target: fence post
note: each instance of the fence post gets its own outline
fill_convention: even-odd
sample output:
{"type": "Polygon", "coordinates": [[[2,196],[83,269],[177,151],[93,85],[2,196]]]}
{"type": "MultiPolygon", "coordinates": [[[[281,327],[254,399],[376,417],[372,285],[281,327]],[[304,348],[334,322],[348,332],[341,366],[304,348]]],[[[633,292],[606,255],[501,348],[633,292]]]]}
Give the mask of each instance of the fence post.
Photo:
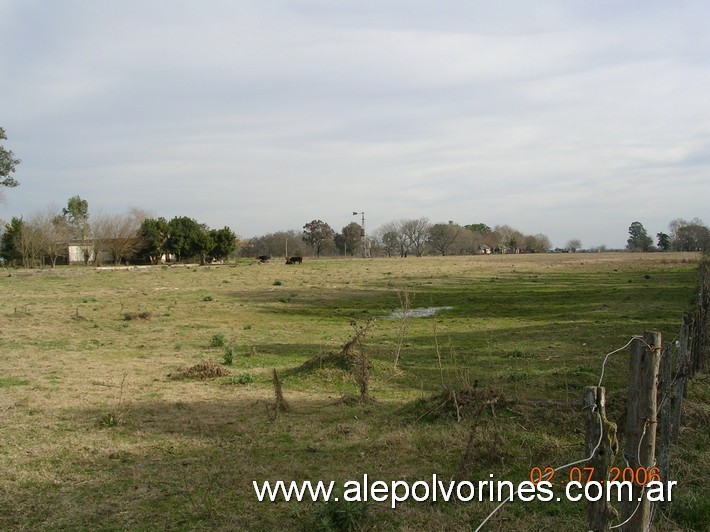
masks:
{"type": "MultiPolygon", "coordinates": [[[[630,367],[626,427],[626,442],[624,450],[625,459],[634,471],[644,467],[648,472],[654,465],[657,422],[657,382],[662,349],[660,332],[646,331],[642,339],[635,339],[631,347],[630,367]]],[[[651,505],[645,495],[645,486],[634,483],[632,501],[625,501],[623,519],[628,521],[621,531],[640,532],[649,530],[651,505]]]]}
{"type": "MultiPolygon", "coordinates": [[[[593,469],[593,475],[591,480],[605,484],[609,479],[609,468],[618,449],[618,444],[616,436],[616,425],[607,420],[605,408],[605,388],[588,386],[584,388],[583,404],[586,415],[586,442],[587,452],[592,457],[587,465],[593,469]]],[[[606,532],[610,530],[610,524],[617,516],[617,512],[604,496],[597,501],[588,503],[588,530],[596,532],[606,532]]]]}

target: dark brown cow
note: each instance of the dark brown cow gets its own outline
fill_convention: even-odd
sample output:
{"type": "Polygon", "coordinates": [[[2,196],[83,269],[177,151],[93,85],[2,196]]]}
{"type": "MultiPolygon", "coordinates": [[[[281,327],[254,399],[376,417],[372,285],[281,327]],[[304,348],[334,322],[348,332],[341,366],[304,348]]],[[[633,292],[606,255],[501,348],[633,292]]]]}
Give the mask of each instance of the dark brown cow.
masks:
{"type": "Polygon", "coordinates": [[[292,257],[287,257],[286,260],[286,264],[302,264],[303,258],[300,256],[294,256],[292,257]]]}
{"type": "Polygon", "coordinates": [[[267,255],[262,255],[257,257],[261,263],[264,263],[269,261],[271,257],[267,255]]]}

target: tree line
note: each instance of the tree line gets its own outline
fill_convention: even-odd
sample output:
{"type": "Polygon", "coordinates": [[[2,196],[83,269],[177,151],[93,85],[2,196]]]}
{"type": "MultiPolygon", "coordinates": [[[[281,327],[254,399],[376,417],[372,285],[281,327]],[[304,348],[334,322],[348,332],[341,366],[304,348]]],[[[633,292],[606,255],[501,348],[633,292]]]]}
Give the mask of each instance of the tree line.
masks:
{"type": "Polygon", "coordinates": [[[668,232],[657,232],[656,237],[656,244],[641,222],[635,220],[628,229],[627,250],[640,252],[659,251],[694,251],[705,252],[710,251],[710,229],[699,217],[688,221],[678,217],[669,223],[668,232]]]}
{"type": "Polygon", "coordinates": [[[426,217],[412,219],[399,219],[384,224],[371,234],[366,235],[360,224],[354,222],[350,223],[337,232],[327,223],[318,219],[306,223],[300,231],[280,231],[252,238],[240,243],[240,252],[242,256],[309,254],[316,256],[397,256],[401,257],[431,255],[465,255],[487,253],[533,253],[550,251],[552,246],[548,237],[543,234],[525,234],[507,225],[497,225],[492,228],[483,223],[463,225],[452,222],[431,223],[426,217]]]}
{"type": "Polygon", "coordinates": [[[79,196],[68,199],[67,206],[61,210],[51,207],[32,215],[26,220],[22,217],[14,217],[4,226],[0,242],[0,255],[7,264],[28,267],[54,266],[58,263],[80,262],[97,266],[107,261],[117,265],[130,262],[155,264],[161,261],[176,261],[197,260],[202,264],[226,259],[236,248],[237,237],[230,228],[212,229],[186,216],[175,217],[169,221],[164,218],[153,218],[138,208],[124,214],[97,213],[90,216],[88,202],[79,196]]]}

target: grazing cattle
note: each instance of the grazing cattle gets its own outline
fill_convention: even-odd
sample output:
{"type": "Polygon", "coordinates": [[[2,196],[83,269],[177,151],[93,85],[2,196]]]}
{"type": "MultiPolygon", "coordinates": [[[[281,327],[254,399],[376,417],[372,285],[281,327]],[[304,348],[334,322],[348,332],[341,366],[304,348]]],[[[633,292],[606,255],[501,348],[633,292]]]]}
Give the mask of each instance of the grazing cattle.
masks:
{"type": "Polygon", "coordinates": [[[286,260],[286,264],[302,264],[303,258],[300,256],[294,256],[292,257],[287,257],[286,260]]]}
{"type": "Polygon", "coordinates": [[[271,257],[267,255],[262,255],[257,257],[261,263],[264,263],[269,261],[271,257]]]}

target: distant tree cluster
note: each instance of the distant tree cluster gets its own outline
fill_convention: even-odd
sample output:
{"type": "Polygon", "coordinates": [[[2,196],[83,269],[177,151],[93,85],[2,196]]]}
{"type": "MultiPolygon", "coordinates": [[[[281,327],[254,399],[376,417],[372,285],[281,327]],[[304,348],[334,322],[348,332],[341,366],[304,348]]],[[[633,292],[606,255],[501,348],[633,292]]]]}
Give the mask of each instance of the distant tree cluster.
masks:
{"type": "Polygon", "coordinates": [[[236,248],[237,237],[230,228],[212,229],[188,217],[174,217],[169,221],[162,217],[157,219],[149,218],[143,220],[137,233],[140,244],[136,250],[136,255],[154,264],[167,259],[171,256],[177,261],[196,259],[202,264],[226,259],[236,248]]]}
{"type": "Polygon", "coordinates": [[[360,224],[354,222],[350,223],[337,232],[326,222],[316,219],[304,225],[302,231],[277,232],[253,238],[241,245],[241,253],[246,256],[284,256],[291,250],[293,254],[309,253],[315,256],[353,256],[357,255],[399,257],[431,255],[465,255],[487,253],[535,253],[551,251],[550,239],[544,234],[527,235],[507,225],[498,225],[492,228],[482,223],[463,225],[452,222],[431,223],[425,216],[420,218],[394,220],[383,225],[366,237],[360,224]]]}
{"type": "Polygon", "coordinates": [[[627,242],[627,250],[644,252],[653,251],[694,251],[705,252],[710,251],[710,230],[699,217],[689,221],[679,218],[670,222],[668,232],[657,232],[656,237],[656,246],[653,240],[648,234],[642,223],[637,221],[633,222],[629,228],[629,236],[627,242]]]}
{"type": "Polygon", "coordinates": [[[376,237],[375,242],[385,255],[405,257],[411,254],[416,256],[429,255],[464,255],[488,253],[528,253],[547,252],[552,248],[549,238],[543,234],[527,235],[507,225],[498,225],[492,228],[482,223],[461,225],[451,221],[431,224],[427,218],[393,221],[385,224],[375,233],[376,237]]]}
{"type": "Polygon", "coordinates": [[[89,213],[89,203],[78,195],[68,199],[67,206],[62,209],[51,207],[32,215],[26,220],[22,217],[14,217],[4,226],[0,242],[0,255],[6,263],[26,267],[54,266],[58,263],[82,262],[86,265],[93,264],[97,266],[109,261],[116,265],[130,261],[156,263],[162,260],[198,260],[203,263],[227,258],[236,248],[236,235],[227,227],[220,229],[211,229],[188,217],[176,217],[169,221],[162,218],[154,219],[138,208],[124,214],[89,213]],[[72,249],[80,255],[69,256],[72,249]]]}

